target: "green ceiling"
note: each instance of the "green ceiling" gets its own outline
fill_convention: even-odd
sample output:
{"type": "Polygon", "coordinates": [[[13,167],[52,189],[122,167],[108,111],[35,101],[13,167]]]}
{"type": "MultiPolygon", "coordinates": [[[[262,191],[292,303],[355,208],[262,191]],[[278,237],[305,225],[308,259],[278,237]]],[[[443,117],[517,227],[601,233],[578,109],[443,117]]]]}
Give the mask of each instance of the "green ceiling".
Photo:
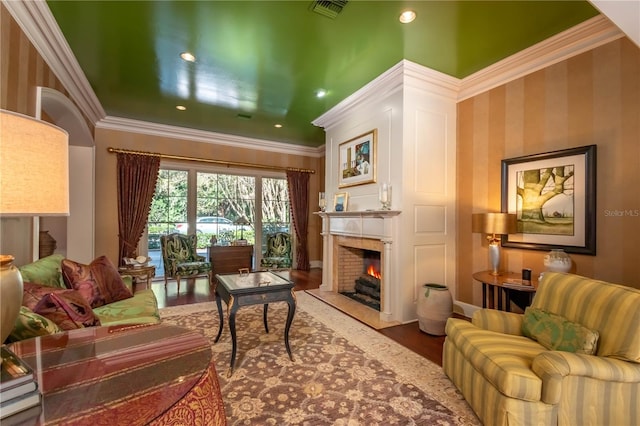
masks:
{"type": "Polygon", "coordinates": [[[310,124],[313,120],[401,60],[406,59],[459,78],[464,77],[598,14],[588,1],[351,1],[335,19],[312,13],[312,0],[294,1],[82,1],[47,2],[80,65],[108,115],[316,147],[324,143],[324,132],[310,124]],[[418,12],[414,23],[404,25],[398,22],[399,13],[408,7],[418,12]],[[178,55],[188,50],[198,57],[195,63],[184,62],[178,55]],[[317,88],[328,89],[328,95],[322,100],[314,96],[317,88]],[[177,104],[186,105],[187,111],[175,110],[177,104]]]}

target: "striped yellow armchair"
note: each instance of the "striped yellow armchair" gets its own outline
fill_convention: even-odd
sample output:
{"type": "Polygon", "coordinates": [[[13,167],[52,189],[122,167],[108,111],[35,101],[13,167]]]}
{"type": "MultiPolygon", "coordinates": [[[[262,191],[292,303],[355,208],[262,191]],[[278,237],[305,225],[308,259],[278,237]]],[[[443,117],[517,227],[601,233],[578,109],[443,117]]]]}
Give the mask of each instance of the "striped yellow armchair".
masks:
{"type": "Polygon", "coordinates": [[[489,425],[640,425],[640,290],[568,274],[545,272],[531,306],[522,314],[483,309],[476,311],[471,322],[453,318],[448,320],[443,353],[443,369],[460,390],[483,423],[489,425]]]}

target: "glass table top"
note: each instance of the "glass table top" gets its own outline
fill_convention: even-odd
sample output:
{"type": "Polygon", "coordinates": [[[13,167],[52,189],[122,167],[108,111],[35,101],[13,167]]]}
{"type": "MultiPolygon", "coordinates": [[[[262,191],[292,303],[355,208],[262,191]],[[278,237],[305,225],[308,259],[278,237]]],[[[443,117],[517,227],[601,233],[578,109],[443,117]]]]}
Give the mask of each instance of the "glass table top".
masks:
{"type": "Polygon", "coordinates": [[[255,272],[240,274],[219,274],[215,276],[221,284],[230,292],[255,289],[265,287],[270,287],[293,286],[292,282],[272,272],[255,272]]]}

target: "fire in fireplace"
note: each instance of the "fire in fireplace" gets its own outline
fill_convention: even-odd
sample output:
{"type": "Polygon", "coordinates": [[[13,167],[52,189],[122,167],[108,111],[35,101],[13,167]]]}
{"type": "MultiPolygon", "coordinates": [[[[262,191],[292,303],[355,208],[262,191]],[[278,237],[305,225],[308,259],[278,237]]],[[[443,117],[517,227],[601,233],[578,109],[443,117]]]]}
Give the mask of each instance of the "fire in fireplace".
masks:
{"type": "Polygon", "coordinates": [[[352,288],[340,292],[344,295],[376,310],[380,311],[380,293],[381,285],[380,258],[380,252],[369,250],[351,249],[352,252],[356,251],[361,253],[362,265],[361,271],[355,280],[352,288]]]}

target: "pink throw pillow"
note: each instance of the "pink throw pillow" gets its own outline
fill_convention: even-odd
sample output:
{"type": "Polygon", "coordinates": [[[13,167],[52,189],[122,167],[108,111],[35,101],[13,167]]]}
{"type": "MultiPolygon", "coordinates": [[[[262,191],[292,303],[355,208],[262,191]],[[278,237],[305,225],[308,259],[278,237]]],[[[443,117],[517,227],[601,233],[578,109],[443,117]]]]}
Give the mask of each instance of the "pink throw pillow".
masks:
{"type": "Polygon", "coordinates": [[[105,256],[101,256],[92,261],[88,266],[68,259],[62,260],[61,265],[62,273],[65,284],[68,288],[77,290],[85,299],[93,309],[94,308],[132,297],[131,291],[127,288],[113,263],[105,256]]]}
{"type": "Polygon", "coordinates": [[[100,321],[88,304],[78,291],[72,290],[63,290],[46,294],[35,307],[32,311],[47,318],[64,330],[71,330],[84,327],[101,326],[100,321]]]}
{"type": "Polygon", "coordinates": [[[65,288],[53,287],[46,285],[28,282],[24,282],[23,287],[23,297],[22,306],[29,308],[32,312],[38,304],[47,294],[67,291],[69,290],[65,288]]]}

